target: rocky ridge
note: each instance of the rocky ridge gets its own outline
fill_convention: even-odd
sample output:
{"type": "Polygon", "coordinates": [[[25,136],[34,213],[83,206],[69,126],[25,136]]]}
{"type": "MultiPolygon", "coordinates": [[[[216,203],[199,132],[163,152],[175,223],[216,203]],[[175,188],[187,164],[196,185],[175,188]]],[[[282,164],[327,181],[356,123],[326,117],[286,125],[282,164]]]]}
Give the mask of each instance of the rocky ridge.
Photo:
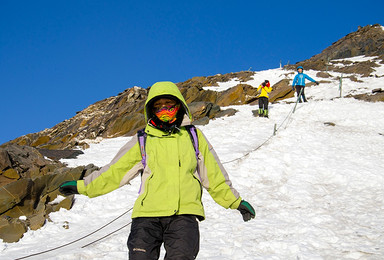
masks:
{"type": "Polygon", "coordinates": [[[343,67],[337,66],[338,60],[362,55],[376,57],[376,61],[384,65],[384,27],[378,24],[373,25],[368,25],[363,27],[359,27],[357,31],[349,34],[334,43],[319,54],[315,55],[309,59],[299,62],[294,65],[290,65],[284,66],[288,69],[294,69],[298,66],[302,66],[306,69],[310,69],[324,71],[331,71],[343,73],[352,73],[359,74],[366,77],[371,75],[374,71],[373,68],[377,66],[374,61],[357,62],[345,61],[344,64],[349,66],[343,67]]]}

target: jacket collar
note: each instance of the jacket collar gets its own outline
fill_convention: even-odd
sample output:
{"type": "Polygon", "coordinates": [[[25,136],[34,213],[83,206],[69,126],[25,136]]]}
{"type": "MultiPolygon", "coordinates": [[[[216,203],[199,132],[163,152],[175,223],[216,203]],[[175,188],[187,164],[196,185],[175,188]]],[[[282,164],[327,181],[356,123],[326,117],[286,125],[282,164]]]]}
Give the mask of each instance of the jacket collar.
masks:
{"type": "MultiPolygon", "coordinates": [[[[155,136],[160,137],[169,136],[175,133],[168,133],[153,126],[148,123],[147,124],[145,130],[146,133],[155,136]]],[[[183,120],[181,124],[181,128],[183,126],[189,125],[191,124],[191,120],[188,115],[184,114],[184,116],[183,120]]]]}

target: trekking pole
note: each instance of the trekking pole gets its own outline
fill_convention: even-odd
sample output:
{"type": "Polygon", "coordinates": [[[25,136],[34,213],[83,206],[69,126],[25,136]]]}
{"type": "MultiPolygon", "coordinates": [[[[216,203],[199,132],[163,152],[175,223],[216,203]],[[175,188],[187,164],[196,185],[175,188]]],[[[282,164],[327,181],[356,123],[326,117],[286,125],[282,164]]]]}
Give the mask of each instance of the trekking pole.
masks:
{"type": "Polygon", "coordinates": [[[303,89],[302,87],[301,89],[296,102],[292,113],[294,113],[296,109],[296,107],[300,99],[303,89]]]}

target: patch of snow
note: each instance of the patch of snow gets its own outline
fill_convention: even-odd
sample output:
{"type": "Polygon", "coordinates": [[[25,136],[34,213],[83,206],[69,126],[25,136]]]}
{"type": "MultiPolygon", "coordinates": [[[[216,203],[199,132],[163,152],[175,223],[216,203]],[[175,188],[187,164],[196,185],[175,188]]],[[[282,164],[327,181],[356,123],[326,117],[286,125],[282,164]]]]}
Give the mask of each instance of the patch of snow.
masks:
{"type": "Polygon", "coordinates": [[[349,58],[337,59],[332,60],[329,62],[340,62],[344,61],[359,62],[372,61],[378,57],[376,56],[370,56],[360,55],[362,56],[357,56],[349,58]]]}
{"type": "Polygon", "coordinates": [[[53,205],[58,204],[65,199],[65,197],[61,195],[58,195],[57,198],[47,204],[53,205]]]}

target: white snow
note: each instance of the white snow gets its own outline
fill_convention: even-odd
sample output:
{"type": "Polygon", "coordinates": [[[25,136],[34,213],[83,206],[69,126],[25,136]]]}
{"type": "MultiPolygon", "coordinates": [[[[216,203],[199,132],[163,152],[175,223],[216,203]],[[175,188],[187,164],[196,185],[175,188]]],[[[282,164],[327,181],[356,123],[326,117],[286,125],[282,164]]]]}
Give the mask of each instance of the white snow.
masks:
{"type": "Polygon", "coordinates": [[[234,78],[227,82],[218,82],[218,85],[220,86],[207,86],[202,88],[205,90],[211,90],[221,92],[231,88],[232,87],[238,84],[240,84],[240,80],[238,78],[234,78]]]}
{"type": "Polygon", "coordinates": [[[373,56],[367,56],[361,55],[363,56],[357,56],[349,58],[337,59],[331,60],[331,62],[340,62],[344,61],[359,62],[371,61],[375,59],[377,57],[373,56]]]}
{"type": "Polygon", "coordinates": [[[57,198],[52,201],[47,204],[49,204],[53,205],[58,204],[65,199],[65,197],[60,195],[58,196],[57,197],[57,198]]]}
{"type": "Polygon", "coordinates": [[[292,75],[294,75],[292,71],[287,71],[280,68],[277,69],[273,69],[262,71],[253,72],[255,73],[252,80],[246,82],[242,82],[237,78],[231,79],[230,81],[226,82],[218,82],[219,87],[215,86],[208,86],[202,88],[205,90],[211,90],[221,92],[233,87],[241,83],[243,84],[247,84],[257,88],[260,84],[266,80],[268,80],[275,83],[285,78],[291,78],[293,79],[292,75]]]}
{"type": "MultiPolygon", "coordinates": [[[[245,223],[238,211],[224,209],[213,201],[205,190],[203,200],[207,219],[200,223],[201,238],[198,259],[218,260],[293,259],[384,259],[384,103],[369,103],[349,98],[340,98],[338,75],[331,72],[334,77],[317,86],[305,88],[310,102],[297,105],[295,113],[291,113],[294,106],[294,98],[270,105],[270,118],[255,118],[251,112],[258,107],[249,105],[232,106],[239,111],[235,116],[217,119],[200,128],[211,142],[226,168],[235,187],[245,199],[256,208],[256,218],[245,223]],[[272,136],[276,123],[277,133],[272,136]]],[[[130,212],[124,213],[132,207],[137,196],[140,180],[135,178],[130,184],[101,197],[91,199],[79,194],[72,209],[68,211],[64,209],[50,214],[51,221],[38,231],[28,231],[18,243],[0,243],[1,259],[12,259],[45,251],[81,239],[74,243],[29,259],[127,259],[126,242],[130,226],[117,230],[130,222],[130,212]],[[114,234],[85,248],[81,247],[116,230],[114,234]],[[123,216],[89,237],[80,239],[109,223],[122,214],[123,216]]],[[[119,137],[94,144],[76,159],[65,160],[71,167],[91,163],[101,166],[109,162],[118,150],[131,137],[119,137]]],[[[343,96],[352,93],[370,93],[372,89],[383,86],[383,78],[360,78],[363,84],[343,79],[343,96]]],[[[274,69],[256,73],[253,81],[247,83],[256,86],[267,78],[273,84],[287,76],[288,71],[274,69]]],[[[310,76],[319,81],[315,71],[306,71],[310,76]]],[[[164,248],[160,257],[164,258],[164,248]]]]}

